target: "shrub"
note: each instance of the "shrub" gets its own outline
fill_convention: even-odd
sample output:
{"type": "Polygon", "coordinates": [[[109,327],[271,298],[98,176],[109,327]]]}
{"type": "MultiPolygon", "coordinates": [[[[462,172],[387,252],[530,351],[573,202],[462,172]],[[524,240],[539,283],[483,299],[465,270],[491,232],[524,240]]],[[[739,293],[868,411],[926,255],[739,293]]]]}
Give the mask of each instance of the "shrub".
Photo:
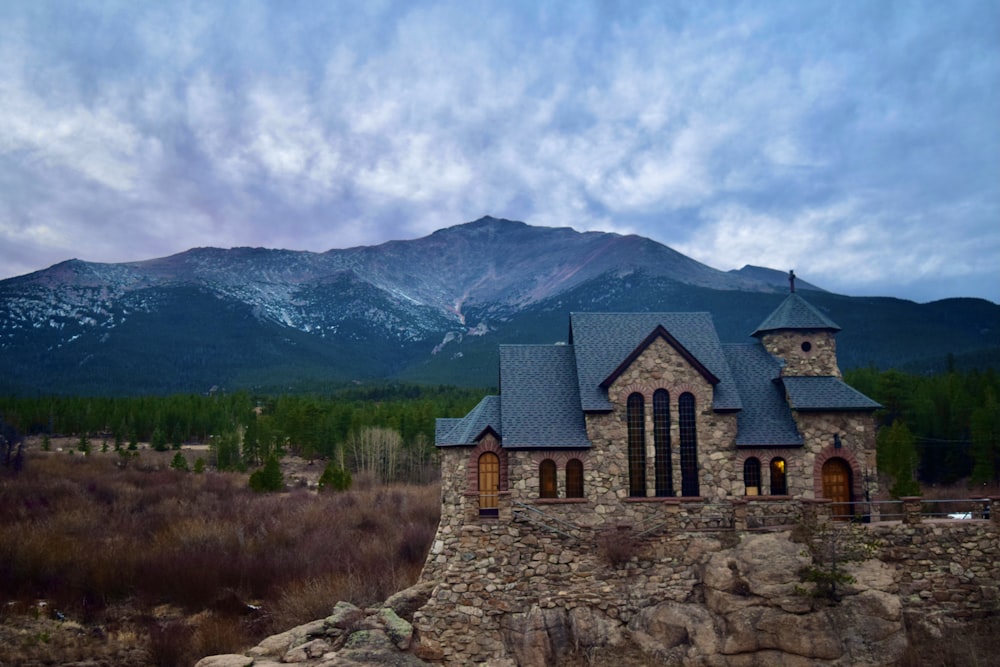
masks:
{"type": "Polygon", "coordinates": [[[352,481],[352,477],[349,470],[337,466],[334,462],[329,461],[318,481],[318,486],[321,491],[346,491],[351,487],[352,481]]]}
{"type": "Polygon", "coordinates": [[[251,489],[257,492],[274,492],[284,490],[284,477],[281,471],[279,462],[276,457],[270,456],[267,460],[262,468],[256,471],[250,476],[249,483],[251,489]]]}
{"type": "Polygon", "coordinates": [[[184,472],[189,472],[189,467],[186,459],[181,452],[177,452],[174,456],[170,464],[170,468],[176,470],[184,472]]]}
{"type": "Polygon", "coordinates": [[[631,532],[630,528],[626,526],[604,529],[598,536],[597,541],[598,550],[603,559],[610,565],[617,568],[626,564],[638,553],[638,545],[631,532]]]}

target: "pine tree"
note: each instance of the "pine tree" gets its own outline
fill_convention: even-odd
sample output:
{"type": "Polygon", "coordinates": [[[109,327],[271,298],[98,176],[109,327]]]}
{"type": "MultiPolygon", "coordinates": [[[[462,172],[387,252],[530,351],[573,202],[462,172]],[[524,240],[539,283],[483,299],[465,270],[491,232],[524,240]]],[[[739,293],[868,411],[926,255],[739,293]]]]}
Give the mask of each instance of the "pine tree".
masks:
{"type": "Polygon", "coordinates": [[[349,489],[352,483],[352,477],[350,471],[338,466],[332,460],[327,464],[321,476],[318,481],[318,488],[322,491],[344,491],[349,489]]]}
{"type": "Polygon", "coordinates": [[[900,420],[896,420],[890,427],[881,429],[877,438],[879,469],[893,478],[893,483],[889,490],[890,494],[895,498],[920,494],[920,488],[914,477],[918,461],[914,436],[907,426],[900,420]]]}
{"type": "Polygon", "coordinates": [[[249,483],[251,489],[257,492],[271,492],[282,491],[284,488],[284,479],[277,457],[271,456],[267,460],[262,468],[256,471],[250,476],[249,483]]]}
{"type": "Polygon", "coordinates": [[[182,453],[177,451],[170,464],[170,468],[176,470],[186,472],[190,470],[186,459],[182,453]]]}

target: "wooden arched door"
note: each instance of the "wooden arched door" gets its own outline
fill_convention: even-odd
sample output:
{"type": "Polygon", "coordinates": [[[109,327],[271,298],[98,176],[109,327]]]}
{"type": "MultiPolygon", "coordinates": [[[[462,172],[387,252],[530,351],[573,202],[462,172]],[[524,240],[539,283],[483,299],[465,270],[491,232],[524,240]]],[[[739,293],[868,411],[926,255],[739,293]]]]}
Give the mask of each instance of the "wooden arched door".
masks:
{"type": "Polygon", "coordinates": [[[480,515],[489,516],[496,516],[498,512],[499,480],[499,458],[494,452],[485,452],[478,459],[478,477],[479,507],[480,515]]]}
{"type": "Polygon", "coordinates": [[[852,513],[851,507],[848,503],[852,503],[852,477],[850,465],[842,458],[831,458],[824,463],[822,469],[822,475],[823,497],[833,501],[832,510],[833,516],[840,520],[847,520],[852,513]]]}

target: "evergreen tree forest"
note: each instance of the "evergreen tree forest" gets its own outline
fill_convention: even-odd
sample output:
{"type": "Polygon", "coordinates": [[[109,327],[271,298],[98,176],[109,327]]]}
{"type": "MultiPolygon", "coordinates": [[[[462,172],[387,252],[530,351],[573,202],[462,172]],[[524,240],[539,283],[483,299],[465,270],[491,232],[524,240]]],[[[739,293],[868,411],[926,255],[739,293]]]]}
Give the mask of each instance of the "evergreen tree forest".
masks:
{"type": "MultiPolygon", "coordinates": [[[[0,397],[0,421],[23,435],[69,436],[92,445],[110,442],[117,449],[134,449],[137,442],[146,442],[158,449],[178,449],[185,443],[211,443],[212,463],[220,469],[250,469],[260,467],[271,457],[292,453],[311,459],[323,458],[346,470],[369,473],[387,482],[398,477],[405,461],[422,465],[433,461],[434,418],[464,416],[489,390],[411,385],[390,385],[350,388],[333,394],[257,396],[244,392],[230,394],[117,397],[0,397]]],[[[951,371],[934,375],[913,375],[894,370],[860,368],[845,372],[845,381],[883,405],[878,414],[879,471],[892,477],[891,495],[919,494],[920,485],[950,485],[967,479],[972,485],[1000,484],[1000,375],[994,370],[951,371]]]]}
{"type": "Polygon", "coordinates": [[[135,442],[146,442],[156,450],[177,449],[188,443],[211,443],[212,464],[221,469],[245,469],[259,467],[273,457],[293,453],[309,459],[323,458],[337,461],[342,466],[377,458],[384,469],[387,452],[391,461],[399,460],[390,471],[372,471],[388,482],[407,461],[421,465],[432,461],[435,417],[463,417],[488,391],[463,388],[394,385],[353,388],[326,396],[311,395],[253,396],[245,392],[229,394],[122,397],[0,397],[0,419],[23,435],[66,436],[84,441],[113,443],[115,449],[135,449],[135,442]],[[390,434],[392,438],[377,438],[381,434],[390,434]]]}
{"type": "Polygon", "coordinates": [[[950,485],[966,479],[973,486],[1000,484],[1000,377],[994,369],[963,371],[952,370],[936,375],[910,375],[894,370],[880,371],[872,367],[846,371],[844,380],[884,406],[877,414],[879,425],[878,451],[880,472],[889,474],[895,481],[890,493],[897,496],[918,493],[920,485],[950,485]]]}

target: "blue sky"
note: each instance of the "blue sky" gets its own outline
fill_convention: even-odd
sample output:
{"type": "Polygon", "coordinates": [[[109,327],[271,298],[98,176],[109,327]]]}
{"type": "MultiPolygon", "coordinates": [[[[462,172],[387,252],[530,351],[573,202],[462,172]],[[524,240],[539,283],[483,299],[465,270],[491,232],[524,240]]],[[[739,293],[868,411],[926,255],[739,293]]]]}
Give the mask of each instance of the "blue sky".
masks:
{"type": "Polygon", "coordinates": [[[723,271],[752,263],[788,271],[836,292],[898,296],[923,301],[950,296],[980,296],[1000,303],[1000,3],[993,1],[617,2],[294,2],[149,2],[9,0],[0,3],[0,278],[28,273],[70,257],[114,263],[163,256],[198,246],[261,246],[320,251],[415,237],[490,214],[540,225],[644,235],[723,271]]]}

